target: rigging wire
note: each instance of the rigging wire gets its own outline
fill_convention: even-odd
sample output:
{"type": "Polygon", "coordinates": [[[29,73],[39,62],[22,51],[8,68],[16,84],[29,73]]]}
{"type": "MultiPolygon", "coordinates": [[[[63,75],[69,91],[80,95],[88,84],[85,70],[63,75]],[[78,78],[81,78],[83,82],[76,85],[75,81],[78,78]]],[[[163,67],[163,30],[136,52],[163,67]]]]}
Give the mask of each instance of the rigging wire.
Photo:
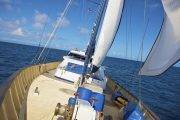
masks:
{"type": "MultiPolygon", "coordinates": [[[[130,0],[131,4],[130,2],[130,16],[129,20],[130,18],[129,22],[129,26],[130,40],[130,58],[132,61],[132,11],[133,9],[132,0],[130,0]]],[[[135,77],[135,73],[133,70],[132,73],[130,73],[131,76],[129,80],[130,80],[133,85],[134,85],[135,80],[134,82],[134,80],[136,76],[135,77]]]]}
{"type": "MultiPolygon", "coordinates": [[[[47,57],[48,53],[45,54],[45,51],[50,49],[46,48],[43,55],[42,56],[38,61],[36,57],[36,60],[34,64],[38,64],[43,63],[45,62],[41,62],[47,57]]],[[[46,38],[48,37],[46,36],[44,36],[44,41],[45,39],[46,38]]],[[[45,34],[45,33],[44,32],[44,34],[45,34]]],[[[49,44],[49,46],[50,46],[50,45],[49,44]]]]}
{"type": "MultiPolygon", "coordinates": [[[[144,33],[142,38],[140,52],[140,56],[141,54],[140,59],[141,63],[140,66],[140,70],[141,68],[143,65],[143,56],[144,46],[144,42],[147,30],[149,22],[149,19],[148,19],[146,24],[144,33]]],[[[138,81],[139,89],[139,93],[138,91],[139,95],[138,94],[139,97],[140,102],[139,100],[140,103],[142,95],[141,87],[142,89],[141,83],[142,77],[140,74],[139,79],[139,83],[138,81]]],[[[140,72],[141,72],[142,71],[140,71],[140,72]]]]}
{"type": "MultiPolygon", "coordinates": [[[[146,24],[146,14],[147,10],[146,12],[147,7],[146,9],[147,5],[147,0],[145,0],[144,3],[144,15],[143,22],[144,28],[144,32],[142,36],[141,44],[140,49],[140,56],[141,54],[140,58],[141,56],[140,60],[141,62],[140,69],[143,64],[142,60],[143,62],[143,57],[144,43],[145,37],[149,22],[149,17],[146,24]]],[[[141,107],[141,100],[142,94],[141,87],[142,89],[141,83],[142,77],[140,74],[139,78],[138,85],[139,103],[140,109],[141,107]]]]}
{"type": "MultiPolygon", "coordinates": [[[[129,11],[129,15],[128,12],[127,8],[126,10],[126,15],[127,13],[126,18],[126,58],[128,58],[132,59],[132,6],[133,8],[132,3],[131,3],[130,3],[129,11]],[[130,57],[128,56],[128,52],[130,48],[130,57]],[[130,34],[128,38],[128,32],[130,34]],[[130,42],[130,45],[127,43],[130,42]],[[128,24],[127,23],[129,23],[129,27],[128,24]],[[131,48],[128,47],[129,45],[130,47],[131,48]]],[[[131,81],[134,79],[131,77],[128,79],[131,81]]],[[[128,88],[128,83],[126,83],[127,85],[128,88]]],[[[130,2],[132,1],[130,0],[130,2]]]]}
{"type": "MultiPolygon", "coordinates": [[[[50,52],[50,49],[45,48],[47,49],[46,55],[45,53],[44,57],[42,55],[41,59],[38,60],[38,62],[43,61],[42,63],[45,63],[50,52]]],[[[83,0],[83,5],[84,6],[81,8],[86,10],[85,1],[83,0]]],[[[87,17],[85,13],[84,14],[82,9],[82,19],[85,17],[86,18],[87,17]]],[[[98,2],[97,5],[99,5],[98,2]]],[[[51,43],[52,42],[48,43],[51,44],[51,43]]],[[[93,1],[88,1],[91,2],[93,1]]],[[[43,51],[45,52],[45,50],[43,51]]],[[[94,4],[95,4],[95,3],[94,2],[94,4]]],[[[49,44],[49,46],[50,46],[50,45],[49,44]]]]}
{"type": "Polygon", "coordinates": [[[41,34],[41,38],[38,45],[38,48],[35,55],[30,64],[36,64],[37,61],[36,61],[41,48],[41,44],[43,40],[46,26],[47,26],[47,19],[44,25],[43,30],[41,34]]]}
{"type": "MultiPolygon", "coordinates": [[[[43,47],[41,47],[42,42],[46,40],[44,39],[47,38],[45,31],[46,31],[46,28],[48,24],[48,19],[46,19],[45,24],[44,23],[42,32],[41,41],[40,39],[39,44],[38,49],[33,61],[32,60],[31,64],[39,64],[41,60],[42,59],[38,60],[37,59],[38,55],[40,54],[41,50],[43,47]]],[[[51,11],[50,14],[52,13],[51,11]]]]}
{"type": "Polygon", "coordinates": [[[128,16],[127,5],[126,7],[126,45],[125,54],[125,58],[127,58],[128,54],[128,16]]]}
{"type": "Polygon", "coordinates": [[[130,6],[130,24],[129,25],[130,29],[129,33],[130,31],[130,58],[132,61],[132,7],[133,7],[131,3],[130,6]]]}
{"type": "Polygon", "coordinates": [[[53,39],[57,31],[57,29],[61,28],[63,24],[65,17],[66,16],[68,11],[69,11],[69,9],[72,4],[72,1],[74,0],[69,0],[69,1],[66,6],[64,10],[59,18],[57,18],[57,21],[55,26],[48,39],[44,47],[40,53],[38,59],[37,60],[39,61],[43,54],[45,50],[48,45],[53,39]]]}
{"type": "Polygon", "coordinates": [[[83,23],[84,14],[85,4],[84,6],[85,2],[86,1],[82,0],[82,5],[81,18],[81,19],[83,23]]]}
{"type": "MultiPolygon", "coordinates": [[[[125,24],[125,34],[126,32],[125,37],[125,57],[127,60],[128,56],[128,9],[127,0],[125,3],[126,8],[125,11],[125,21],[126,19],[125,24]]],[[[128,88],[128,82],[129,81],[125,80],[125,87],[128,88]]]]}
{"type": "Polygon", "coordinates": [[[140,48],[138,53],[137,62],[138,60],[142,62],[143,60],[143,55],[144,45],[144,41],[147,30],[149,23],[149,17],[145,26],[145,30],[143,34],[142,39],[140,43],[140,48]]]}
{"type": "MultiPolygon", "coordinates": [[[[85,13],[87,9],[86,8],[85,0],[83,0],[82,3],[82,9],[81,14],[82,24],[83,22],[83,18],[85,20],[84,24],[86,25],[86,23],[87,19],[86,21],[87,17],[85,13]]],[[[43,59],[42,60],[44,64],[47,60],[48,55],[50,52],[50,48],[49,50],[48,48],[47,53],[43,59]]],[[[64,38],[60,38],[63,39],[64,39],[64,38]]],[[[67,39],[65,39],[65,40],[66,40],[67,39]]]]}
{"type": "MultiPolygon", "coordinates": [[[[87,7],[85,3],[85,0],[83,0],[83,1],[82,5],[83,3],[82,8],[82,25],[86,30],[88,23],[87,25],[88,22],[86,21],[88,21],[86,12],[88,12],[87,9],[87,7]]],[[[85,39],[88,39],[88,35],[87,37],[88,34],[86,34],[85,39]]]]}
{"type": "MultiPolygon", "coordinates": [[[[46,55],[44,55],[44,57],[41,59],[42,60],[42,63],[46,63],[48,59],[48,56],[49,55],[51,50],[53,50],[51,48],[47,48],[47,52],[46,55]]],[[[65,40],[65,41],[67,40],[67,41],[70,41],[68,39],[65,38],[59,37],[59,39],[61,39],[61,40],[65,40]]],[[[51,46],[51,45],[48,45],[51,46]]],[[[51,43],[50,43],[51,44],[51,43]]]]}
{"type": "Polygon", "coordinates": [[[90,2],[97,5],[100,5],[100,3],[96,2],[93,0],[87,0],[90,2]]]}
{"type": "MultiPolygon", "coordinates": [[[[46,62],[48,58],[48,56],[50,52],[51,48],[47,48],[46,51],[47,49],[47,53],[43,56],[45,57],[42,57],[41,61],[43,62],[41,63],[46,63],[46,62]]],[[[51,46],[51,43],[48,45],[51,46]]]]}

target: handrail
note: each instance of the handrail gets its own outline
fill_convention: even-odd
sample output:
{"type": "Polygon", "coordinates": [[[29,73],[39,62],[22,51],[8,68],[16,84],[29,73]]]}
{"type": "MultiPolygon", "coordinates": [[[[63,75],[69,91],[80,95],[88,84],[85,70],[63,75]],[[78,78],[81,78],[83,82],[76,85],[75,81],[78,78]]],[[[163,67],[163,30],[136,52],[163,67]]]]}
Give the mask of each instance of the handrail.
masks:
{"type": "MultiPolygon", "coordinates": [[[[19,70],[12,75],[10,77],[7,81],[0,85],[0,120],[18,120],[20,117],[20,111],[23,103],[27,98],[28,91],[31,84],[36,77],[50,70],[54,69],[58,66],[59,62],[51,62],[53,63],[42,64],[30,66],[23,68],[19,70]]],[[[25,112],[24,114],[26,114],[25,112]]]]}

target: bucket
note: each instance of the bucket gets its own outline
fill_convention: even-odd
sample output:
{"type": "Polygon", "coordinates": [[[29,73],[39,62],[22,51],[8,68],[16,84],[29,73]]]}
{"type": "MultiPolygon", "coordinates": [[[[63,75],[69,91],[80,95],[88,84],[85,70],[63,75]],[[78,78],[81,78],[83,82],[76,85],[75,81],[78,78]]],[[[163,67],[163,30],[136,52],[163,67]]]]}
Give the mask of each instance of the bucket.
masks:
{"type": "Polygon", "coordinates": [[[77,93],[75,94],[77,94],[76,97],[76,98],[85,100],[89,101],[91,97],[92,93],[92,91],[88,89],[82,87],[78,87],[77,93]]]}
{"type": "Polygon", "coordinates": [[[91,97],[90,102],[93,107],[96,111],[103,111],[105,99],[105,96],[104,95],[99,93],[93,92],[92,96],[91,97]]]}

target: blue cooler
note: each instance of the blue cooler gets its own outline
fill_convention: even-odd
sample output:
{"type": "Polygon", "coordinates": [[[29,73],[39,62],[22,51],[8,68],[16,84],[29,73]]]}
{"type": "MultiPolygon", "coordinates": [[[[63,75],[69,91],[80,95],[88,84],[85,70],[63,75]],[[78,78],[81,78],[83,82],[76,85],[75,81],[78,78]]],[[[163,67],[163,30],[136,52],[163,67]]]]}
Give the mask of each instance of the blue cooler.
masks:
{"type": "Polygon", "coordinates": [[[97,111],[103,111],[105,100],[105,95],[99,93],[93,92],[91,97],[91,101],[90,101],[93,106],[93,108],[97,111]]]}
{"type": "Polygon", "coordinates": [[[92,91],[88,89],[82,87],[78,87],[77,94],[76,98],[81,99],[88,101],[90,100],[92,93],[92,91]]]}
{"type": "Polygon", "coordinates": [[[127,106],[124,108],[124,113],[123,120],[144,120],[144,118],[143,114],[138,105],[132,102],[128,102],[127,106]]]}
{"type": "Polygon", "coordinates": [[[68,105],[71,107],[74,107],[76,103],[76,98],[70,97],[68,101],[68,105]]]}

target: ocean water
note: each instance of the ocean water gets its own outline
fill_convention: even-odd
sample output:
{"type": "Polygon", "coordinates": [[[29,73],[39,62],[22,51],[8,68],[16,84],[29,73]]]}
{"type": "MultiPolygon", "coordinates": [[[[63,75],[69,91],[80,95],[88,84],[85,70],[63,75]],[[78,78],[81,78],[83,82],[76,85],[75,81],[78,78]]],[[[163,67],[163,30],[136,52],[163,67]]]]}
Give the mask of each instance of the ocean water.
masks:
{"type": "MultiPolygon", "coordinates": [[[[139,98],[153,111],[163,120],[180,120],[180,68],[174,67],[171,68],[163,74],[159,76],[153,77],[147,77],[143,76],[143,77],[137,75],[141,63],[139,62],[128,60],[116,58],[107,57],[102,65],[106,66],[106,71],[109,76],[118,83],[122,85],[126,88],[132,93],[139,98]]],[[[0,86],[4,82],[6,82],[7,78],[17,70],[21,68],[29,65],[36,54],[40,50],[38,47],[23,45],[8,43],[4,42],[0,42],[0,86]]],[[[62,60],[62,56],[67,54],[67,51],[58,50],[52,49],[47,49],[45,53],[49,53],[45,59],[41,59],[40,62],[49,62],[53,61],[62,60]]]]}

